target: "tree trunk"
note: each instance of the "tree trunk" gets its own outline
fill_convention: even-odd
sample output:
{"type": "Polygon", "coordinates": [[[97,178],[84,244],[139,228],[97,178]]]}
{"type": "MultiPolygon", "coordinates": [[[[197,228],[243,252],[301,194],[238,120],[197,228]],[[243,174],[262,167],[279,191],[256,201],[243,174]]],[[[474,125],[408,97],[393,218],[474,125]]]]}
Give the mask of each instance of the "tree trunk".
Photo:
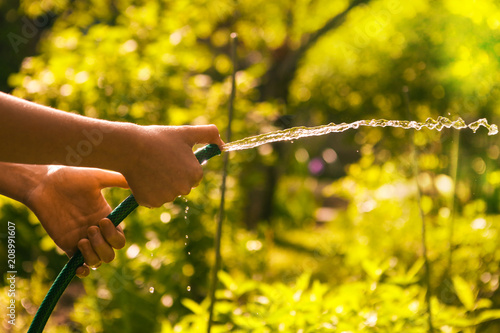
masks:
{"type": "MultiPolygon", "coordinates": [[[[290,86],[296,74],[300,62],[304,55],[318,40],[328,32],[341,26],[350,10],[360,5],[368,3],[371,0],[354,0],[344,11],[333,17],[322,27],[313,33],[303,37],[303,43],[298,49],[292,49],[289,45],[287,37],[281,46],[273,51],[272,62],[265,76],[262,84],[259,88],[261,101],[273,101],[287,105],[290,86]]],[[[277,155],[279,163],[267,166],[260,163],[259,158],[244,174],[248,175],[248,172],[259,172],[261,180],[256,184],[250,184],[247,194],[244,221],[248,229],[254,229],[259,222],[264,221],[270,221],[273,213],[273,202],[277,186],[280,178],[284,171],[283,165],[286,165],[288,160],[290,145],[279,143],[274,143],[273,148],[277,155]]]]}

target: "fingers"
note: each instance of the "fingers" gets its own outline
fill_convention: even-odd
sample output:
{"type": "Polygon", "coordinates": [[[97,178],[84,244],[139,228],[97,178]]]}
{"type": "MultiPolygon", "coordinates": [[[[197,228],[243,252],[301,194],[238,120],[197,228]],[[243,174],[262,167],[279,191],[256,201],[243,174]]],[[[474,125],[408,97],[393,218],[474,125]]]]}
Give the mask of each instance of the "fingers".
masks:
{"type": "Polygon", "coordinates": [[[111,262],[115,257],[114,248],[119,249],[123,248],[125,244],[125,237],[123,231],[120,227],[115,227],[109,219],[105,218],[99,221],[99,227],[95,226],[92,226],[87,229],[88,239],[81,239],[78,243],[78,247],[82,254],[86,265],[79,267],[76,272],[77,276],[84,277],[89,274],[89,267],[98,267],[102,262],[107,263],[111,262]]]}
{"type": "Polygon", "coordinates": [[[110,171],[104,170],[99,170],[99,172],[96,172],[95,175],[97,177],[102,189],[103,188],[110,187],[114,187],[129,188],[128,184],[124,176],[121,174],[117,172],[110,171]]]}
{"type": "Polygon", "coordinates": [[[101,262],[100,258],[94,250],[89,240],[90,239],[81,239],[78,243],[78,247],[82,254],[84,258],[86,264],[91,267],[97,267],[101,262]]]}
{"type": "Polygon", "coordinates": [[[96,226],[92,226],[88,228],[88,238],[91,244],[93,249],[101,261],[108,263],[114,259],[115,255],[113,248],[110,245],[104,238],[102,234],[100,229],[96,226]]]}
{"type": "Polygon", "coordinates": [[[139,205],[150,207],[158,207],[167,202],[173,201],[177,196],[189,194],[192,188],[199,184],[203,176],[203,170],[191,148],[197,144],[217,144],[222,151],[224,144],[220,137],[217,127],[213,125],[202,125],[200,126],[155,126],[141,127],[136,146],[130,146],[140,151],[131,152],[134,156],[143,156],[133,164],[126,164],[125,168],[120,170],[126,178],[139,205]]]}
{"type": "Polygon", "coordinates": [[[85,264],[77,268],[76,272],[76,276],[79,276],[77,277],[82,278],[88,276],[90,272],[89,266],[88,266],[85,264]]]}
{"type": "Polygon", "coordinates": [[[219,131],[215,125],[201,125],[197,126],[185,126],[187,133],[188,141],[191,147],[197,144],[216,144],[222,149],[224,143],[220,137],[219,131]]]}
{"type": "Polygon", "coordinates": [[[115,249],[120,249],[124,247],[126,242],[124,234],[122,229],[120,226],[116,227],[113,224],[109,219],[105,218],[99,222],[100,229],[102,234],[104,238],[111,247],[115,249]]]}

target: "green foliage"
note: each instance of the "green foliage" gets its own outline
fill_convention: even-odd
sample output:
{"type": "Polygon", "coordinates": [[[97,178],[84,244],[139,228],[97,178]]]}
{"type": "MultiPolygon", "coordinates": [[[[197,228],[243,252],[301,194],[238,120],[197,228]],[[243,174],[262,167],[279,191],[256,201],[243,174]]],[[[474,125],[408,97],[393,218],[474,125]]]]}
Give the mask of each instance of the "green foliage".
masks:
{"type": "MultiPolygon", "coordinates": [[[[216,320],[220,323],[213,328],[215,332],[357,332],[399,332],[414,331],[423,332],[427,330],[424,290],[415,285],[403,286],[389,282],[362,281],[346,283],[337,287],[322,283],[316,280],[312,281],[310,274],[305,273],[289,286],[279,282],[271,284],[254,281],[235,281],[226,273],[220,271],[220,278],[225,288],[218,291],[217,312],[219,316],[216,320]]],[[[440,307],[435,322],[440,324],[440,332],[457,332],[452,327],[470,327],[486,321],[499,318],[500,314],[499,310],[485,310],[478,316],[472,319],[464,312],[434,300],[434,306],[440,307]]],[[[206,329],[207,307],[208,302],[204,301],[200,305],[189,300],[182,301],[194,314],[183,318],[178,324],[173,327],[173,331],[202,331],[206,329]]],[[[166,324],[161,332],[170,332],[171,326],[166,324]]]]}
{"type": "MultiPolygon", "coordinates": [[[[498,124],[500,92],[496,78],[500,63],[500,7],[493,1],[405,1],[383,0],[360,1],[324,33],[318,33],[352,2],[323,0],[277,1],[252,0],[54,1],[23,0],[20,4],[0,0],[0,8],[12,7],[3,14],[2,31],[22,34],[23,18],[53,18],[30,40],[33,55],[23,59],[20,68],[11,68],[8,83],[17,96],[86,116],[145,124],[215,124],[224,132],[232,66],[229,56],[230,32],[238,32],[237,92],[233,127],[234,139],[293,125],[310,125],[375,118],[424,120],[428,117],[463,117],[467,123],[481,117],[498,124]],[[408,106],[402,93],[403,85],[409,87],[408,106]]],[[[500,298],[499,285],[500,149],[497,137],[487,137],[484,129],[439,132],[426,130],[413,133],[401,129],[365,128],[354,131],[231,153],[222,244],[223,270],[219,272],[214,332],[428,332],[426,293],[431,292],[432,323],[437,332],[496,332],[500,330],[500,298]],[[426,285],[422,223],[427,226],[426,244],[431,284],[426,285]],[[322,165],[320,172],[310,172],[312,161],[322,165]]],[[[140,208],[125,221],[127,244],[114,261],[92,272],[90,277],[73,283],[48,323],[47,332],[202,332],[207,330],[209,271],[213,267],[215,222],[218,213],[221,159],[214,158],[206,165],[204,182],[187,197],[153,210],[140,208]]],[[[19,270],[17,297],[18,324],[11,332],[25,332],[36,309],[66,258],[57,250],[31,213],[15,202],[1,198],[0,221],[16,221],[19,270]]],[[[113,207],[128,195],[128,191],[113,189],[105,193],[113,207]]],[[[4,280],[0,296],[4,305],[7,287],[4,280]]],[[[2,55],[13,47],[7,39],[2,55]]],[[[0,261],[6,262],[3,241],[0,261]]]]}

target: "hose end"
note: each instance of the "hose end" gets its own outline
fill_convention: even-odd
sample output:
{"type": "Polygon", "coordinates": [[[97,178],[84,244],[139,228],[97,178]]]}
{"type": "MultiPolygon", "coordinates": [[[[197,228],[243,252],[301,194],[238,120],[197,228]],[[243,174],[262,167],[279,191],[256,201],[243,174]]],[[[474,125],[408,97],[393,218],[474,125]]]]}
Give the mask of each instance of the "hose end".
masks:
{"type": "Polygon", "coordinates": [[[203,164],[211,158],[217,155],[221,155],[221,151],[218,146],[219,145],[213,144],[209,144],[199,149],[194,153],[196,157],[200,164],[203,164]]]}

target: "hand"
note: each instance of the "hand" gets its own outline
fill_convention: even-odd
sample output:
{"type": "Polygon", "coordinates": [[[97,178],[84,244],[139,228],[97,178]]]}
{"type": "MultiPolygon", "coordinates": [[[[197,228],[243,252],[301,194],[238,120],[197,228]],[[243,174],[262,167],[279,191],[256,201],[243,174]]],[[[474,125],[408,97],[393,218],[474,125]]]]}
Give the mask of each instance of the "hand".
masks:
{"type": "Polygon", "coordinates": [[[26,204],[35,214],[48,234],[61,249],[70,257],[80,248],[86,264],[78,268],[76,272],[76,276],[83,277],[89,274],[89,266],[96,267],[103,262],[110,262],[115,256],[113,248],[120,249],[125,245],[125,237],[121,228],[115,227],[106,217],[112,210],[101,193],[102,189],[108,187],[128,187],[124,177],[119,173],[98,169],[55,166],[50,166],[46,174],[39,183],[26,197],[26,204]]]}
{"type": "Polygon", "coordinates": [[[204,144],[213,143],[222,148],[224,144],[219,135],[217,128],[213,125],[205,126],[149,126],[139,127],[135,137],[137,146],[125,156],[131,160],[123,163],[124,167],[120,171],[125,177],[137,201],[141,205],[151,207],[158,207],[166,202],[173,201],[177,196],[189,194],[190,190],[199,184],[203,175],[202,169],[194,154],[192,149],[195,144],[204,144]]]}

